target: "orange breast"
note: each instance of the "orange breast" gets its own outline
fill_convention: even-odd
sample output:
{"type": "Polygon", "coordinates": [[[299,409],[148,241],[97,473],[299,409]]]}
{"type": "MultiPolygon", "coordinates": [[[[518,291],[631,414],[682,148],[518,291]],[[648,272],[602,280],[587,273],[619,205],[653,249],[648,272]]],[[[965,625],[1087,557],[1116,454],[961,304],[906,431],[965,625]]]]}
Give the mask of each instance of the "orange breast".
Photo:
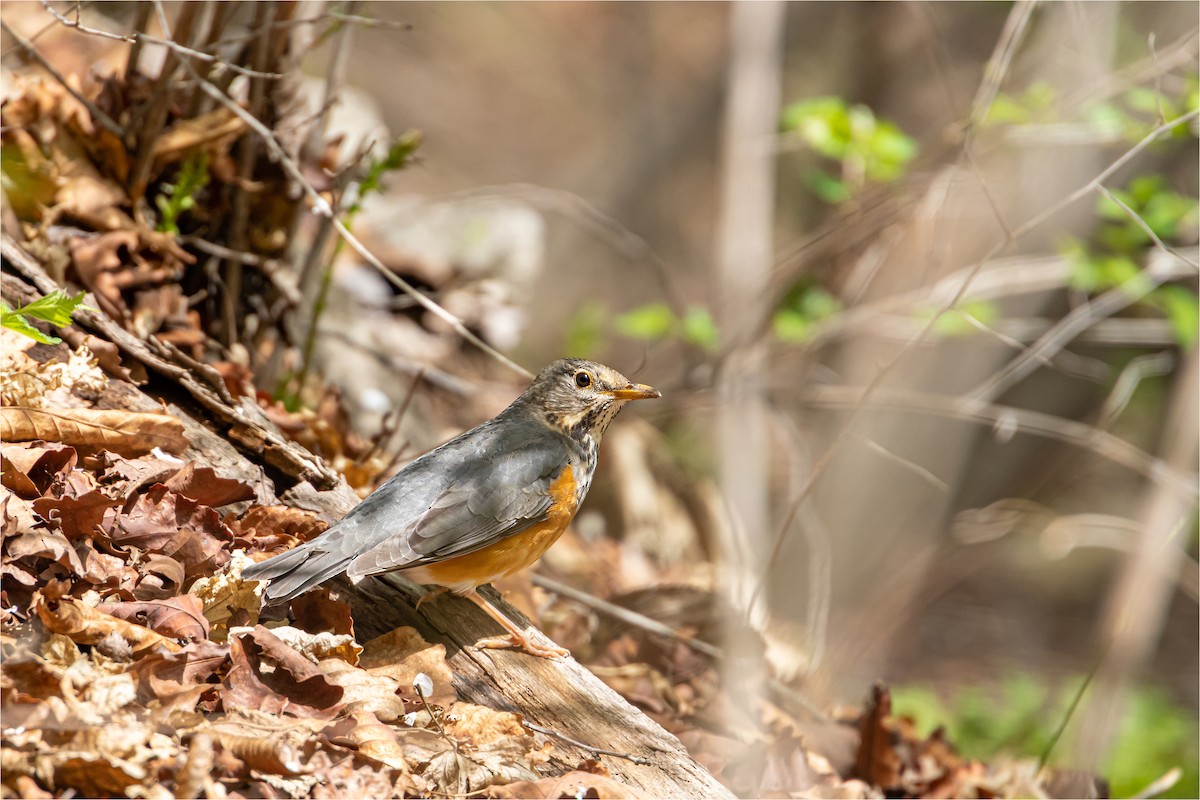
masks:
{"type": "Polygon", "coordinates": [[[548,491],[553,501],[546,520],[536,524],[518,534],[508,536],[471,553],[405,571],[416,582],[448,587],[453,591],[463,592],[522,570],[534,564],[562,534],[577,510],[576,483],[572,467],[567,466],[551,484],[548,491]]]}

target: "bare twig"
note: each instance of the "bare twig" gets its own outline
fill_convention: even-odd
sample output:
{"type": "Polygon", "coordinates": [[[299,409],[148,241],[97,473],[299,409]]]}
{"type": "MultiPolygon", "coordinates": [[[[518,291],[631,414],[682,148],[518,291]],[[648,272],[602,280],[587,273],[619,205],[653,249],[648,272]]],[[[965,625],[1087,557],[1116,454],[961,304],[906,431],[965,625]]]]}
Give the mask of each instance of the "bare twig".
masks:
{"type": "Polygon", "coordinates": [[[132,44],[147,43],[162,46],[186,57],[218,65],[245,76],[267,79],[279,79],[283,77],[280,73],[262,72],[242,67],[222,59],[217,56],[187,47],[169,38],[156,37],[140,30],[128,35],[117,33],[83,25],[78,19],[71,19],[55,9],[48,0],[40,0],[42,6],[63,26],[74,29],[82,33],[132,44]]]}
{"type": "Polygon", "coordinates": [[[1183,773],[1182,769],[1178,767],[1173,767],[1160,777],[1155,780],[1139,791],[1131,796],[1135,800],[1147,800],[1150,798],[1155,798],[1171,789],[1180,779],[1183,773]]]}
{"type": "Polygon", "coordinates": [[[529,730],[559,739],[572,745],[597,755],[606,755],[627,760],[640,765],[649,765],[653,762],[646,758],[587,744],[556,730],[537,725],[523,718],[520,723],[529,730]]]}
{"type": "Polygon", "coordinates": [[[984,78],[973,101],[969,125],[972,130],[981,123],[991,108],[1007,74],[1037,4],[1036,0],[1020,0],[1014,6],[1007,19],[999,40],[991,58],[985,68],[984,78]]]}
{"type": "Polygon", "coordinates": [[[1147,354],[1133,358],[1121,371],[1099,413],[1098,426],[1108,428],[1124,409],[1142,380],[1169,374],[1176,364],[1176,359],[1171,351],[1147,354]]]}
{"type": "Polygon", "coordinates": [[[914,474],[941,492],[949,492],[949,485],[927,469],[911,460],[892,452],[874,440],[858,434],[854,434],[854,438],[858,439],[865,446],[885,459],[914,474]]]}
{"type": "Polygon", "coordinates": [[[1166,244],[1140,215],[1132,209],[1104,185],[1100,184],[1096,187],[1102,194],[1112,202],[1144,232],[1158,248],[1183,261],[1200,273],[1200,262],[1190,258],[1181,251],[1166,244]]]}
{"type": "Polygon", "coordinates": [[[75,99],[87,108],[93,119],[116,136],[123,138],[125,134],[124,130],[119,124],[87,98],[73,88],[63,75],[37,50],[33,43],[14,30],[4,21],[0,19],[0,27],[16,41],[17,45],[21,48],[56,80],[75,99]]]}

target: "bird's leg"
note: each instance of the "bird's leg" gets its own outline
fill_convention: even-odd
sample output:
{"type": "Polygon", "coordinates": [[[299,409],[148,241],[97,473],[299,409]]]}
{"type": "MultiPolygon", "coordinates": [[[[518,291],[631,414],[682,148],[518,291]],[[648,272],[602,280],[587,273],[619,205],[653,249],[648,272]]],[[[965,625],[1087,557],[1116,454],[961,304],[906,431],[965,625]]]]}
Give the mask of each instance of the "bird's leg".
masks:
{"type": "Polygon", "coordinates": [[[475,645],[480,648],[495,649],[519,648],[532,655],[553,659],[561,659],[570,655],[569,651],[555,645],[540,633],[534,632],[544,642],[538,642],[527,632],[520,629],[489,601],[474,590],[470,590],[462,595],[476,604],[511,633],[506,636],[490,637],[479,641],[475,645]]]}
{"type": "Polygon", "coordinates": [[[440,586],[435,589],[427,592],[418,598],[413,609],[418,611],[424,603],[431,601],[439,597],[450,590],[446,587],[442,587],[440,586]]]}

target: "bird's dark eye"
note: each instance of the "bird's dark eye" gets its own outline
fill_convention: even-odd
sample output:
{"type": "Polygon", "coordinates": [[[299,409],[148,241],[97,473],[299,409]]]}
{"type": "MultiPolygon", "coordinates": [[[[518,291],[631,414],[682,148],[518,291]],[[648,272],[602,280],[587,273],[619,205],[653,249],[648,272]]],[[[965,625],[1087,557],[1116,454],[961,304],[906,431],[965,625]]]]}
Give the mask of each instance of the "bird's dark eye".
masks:
{"type": "Polygon", "coordinates": [[[592,378],[588,372],[582,371],[576,373],[574,380],[577,387],[583,389],[589,387],[592,383],[592,378]]]}

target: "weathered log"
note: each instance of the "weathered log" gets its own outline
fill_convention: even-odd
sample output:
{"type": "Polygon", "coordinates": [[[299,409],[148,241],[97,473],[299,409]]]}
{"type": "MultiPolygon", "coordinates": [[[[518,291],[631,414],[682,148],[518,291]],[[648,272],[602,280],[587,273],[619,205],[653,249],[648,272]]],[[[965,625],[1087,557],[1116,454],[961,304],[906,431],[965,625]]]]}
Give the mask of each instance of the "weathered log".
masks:
{"type": "MultiPolygon", "coordinates": [[[[568,771],[587,758],[600,758],[614,777],[649,797],[732,797],[731,793],[691,757],[679,741],[573,659],[550,661],[516,651],[476,649],[475,641],[501,632],[498,625],[472,603],[447,595],[414,609],[422,590],[397,576],[384,576],[355,585],[342,578],[332,587],[350,603],[358,639],[364,640],[406,624],[418,629],[427,640],[444,644],[458,694],[463,700],[517,713],[538,729],[553,731],[578,742],[633,757],[601,755],[563,739],[555,739],[555,756],[545,768],[555,774],[568,771]]],[[[138,410],[158,410],[165,406],[185,424],[190,446],[184,457],[254,485],[261,503],[279,502],[317,512],[329,521],[338,520],[356,504],[358,498],[340,476],[323,492],[304,479],[278,495],[267,473],[296,480],[310,476],[326,484],[331,473],[314,455],[286,440],[263,417],[249,417],[202,378],[166,358],[160,350],[140,341],[98,312],[77,314],[78,325],[116,344],[125,354],[141,362],[161,378],[141,389],[118,378],[111,379],[100,405],[138,410]],[[231,421],[242,435],[234,447],[229,440],[231,421]]],[[[6,235],[2,243],[5,270],[18,272],[41,293],[56,288],[34,260],[6,235]]],[[[522,627],[531,624],[522,614],[493,592],[491,600],[522,627]]],[[[11,275],[5,275],[5,294],[17,293],[30,300],[29,288],[18,290],[11,275]]]]}

